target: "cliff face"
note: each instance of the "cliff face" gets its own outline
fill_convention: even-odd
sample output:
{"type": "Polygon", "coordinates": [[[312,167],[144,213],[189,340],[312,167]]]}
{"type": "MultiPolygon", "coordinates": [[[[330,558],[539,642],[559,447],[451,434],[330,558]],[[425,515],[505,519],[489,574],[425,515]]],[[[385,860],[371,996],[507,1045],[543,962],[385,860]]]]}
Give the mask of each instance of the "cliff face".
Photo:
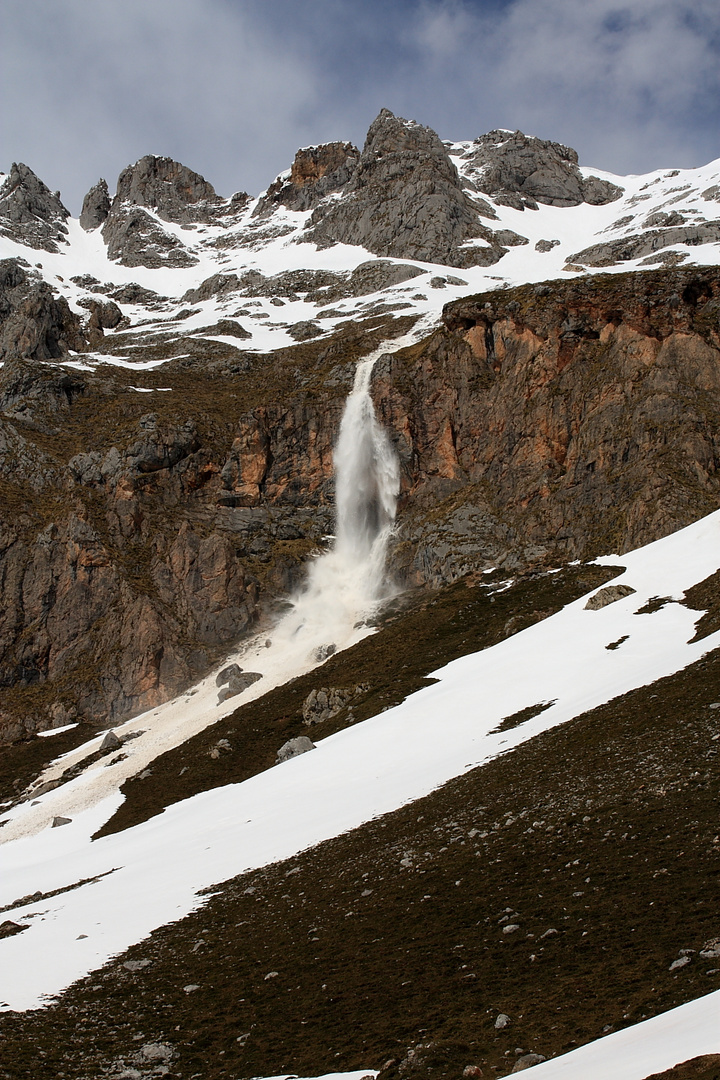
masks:
{"type": "MultiPolygon", "coordinates": [[[[307,343],[233,362],[186,359],[167,363],[157,373],[105,368],[87,372],[17,360],[0,370],[0,683],[4,686],[0,738],[14,739],[74,717],[115,721],[166,699],[194,681],[254,624],[268,600],[287,593],[301,578],[303,561],[332,529],[332,449],[357,357],[375,344],[371,331],[354,336],[347,330],[330,341],[307,343]]],[[[402,580],[433,585],[494,564],[512,570],[629,549],[675,530],[720,505],[720,270],[708,269],[598,277],[487,293],[447,305],[442,328],[420,343],[379,360],[373,386],[379,414],[393,435],[402,464],[402,492],[392,570],[402,580]]]]}
{"type": "Polygon", "coordinates": [[[513,567],[536,560],[574,559],[610,550],[622,552],[675,530],[718,506],[720,499],[720,397],[720,272],[713,269],[600,277],[490,293],[449,304],[443,312],[444,328],[422,345],[389,358],[377,388],[385,420],[395,432],[403,464],[405,539],[397,560],[416,579],[446,580],[490,559],[513,567]]]}

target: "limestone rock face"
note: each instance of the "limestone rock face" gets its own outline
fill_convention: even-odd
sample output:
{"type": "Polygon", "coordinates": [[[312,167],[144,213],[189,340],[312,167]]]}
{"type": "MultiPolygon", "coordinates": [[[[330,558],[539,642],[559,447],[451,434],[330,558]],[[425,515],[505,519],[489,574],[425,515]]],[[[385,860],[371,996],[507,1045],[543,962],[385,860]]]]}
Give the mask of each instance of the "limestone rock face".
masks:
{"type": "Polygon", "coordinates": [[[58,244],[65,244],[68,230],[65,223],[70,214],[60,200],[60,192],[51,192],[29,167],[21,163],[13,163],[11,170],[0,188],[0,233],[21,244],[53,253],[59,252],[58,244]]]}
{"type": "Polygon", "coordinates": [[[573,149],[557,143],[525,135],[519,131],[512,132],[495,130],[474,140],[466,156],[471,164],[470,172],[479,191],[494,197],[496,202],[519,209],[536,208],[536,202],[556,206],[573,206],[584,202],[600,205],[613,201],[622,194],[622,190],[609,182],[596,177],[583,178],[578,166],[578,155],[573,149]]]}
{"type": "Polygon", "coordinates": [[[121,172],[117,184],[117,190],[113,205],[128,204],[152,209],[164,220],[182,224],[212,220],[214,211],[225,203],[215,192],[214,187],[200,175],[170,158],[147,155],[121,172]]]}
{"type": "Polygon", "coordinates": [[[148,155],[122,171],[118,179],[117,191],[104,221],[102,234],[108,247],[108,256],[127,266],[145,266],[151,268],[162,266],[183,267],[194,265],[199,261],[173,233],[161,227],[153,214],[162,220],[188,226],[232,217],[244,209],[249,197],[239,192],[229,200],[222,199],[202,176],[170,158],[148,155]]]}
{"type": "Polygon", "coordinates": [[[396,353],[378,370],[373,389],[383,421],[393,433],[401,463],[402,491],[399,519],[404,525],[394,559],[415,580],[448,581],[483,565],[515,566],[629,550],[678,529],[720,506],[720,276],[716,267],[603,276],[527,286],[452,302],[444,310],[445,331],[429,338],[423,349],[396,353]]]}
{"type": "Polygon", "coordinates": [[[70,349],[81,351],[86,347],[86,339],[79,316],[72,312],[65,298],[56,298],[48,284],[35,277],[20,259],[0,260],[0,361],[19,359],[47,360],[64,357],[70,349]]]}
{"type": "Polygon", "coordinates": [[[350,143],[335,142],[298,150],[288,177],[280,177],[271,185],[266,194],[259,202],[253,214],[260,216],[281,205],[295,211],[305,211],[313,208],[329,194],[342,190],[347,184],[356,169],[360,156],[359,150],[350,143]]]}
{"type": "Polygon", "coordinates": [[[91,231],[104,223],[110,210],[111,202],[106,181],[101,178],[85,195],[79,220],[81,227],[86,231],[91,231]]]}
{"type": "Polygon", "coordinates": [[[370,128],[356,168],[345,188],[343,199],[319,204],[312,213],[307,239],[324,246],[337,242],[363,246],[377,255],[439,262],[454,266],[493,265],[507,250],[494,241],[492,232],[479,224],[478,211],[465,192],[456,169],[435,132],[414,122],[408,122],[383,109],[370,128]],[[479,245],[462,246],[472,240],[485,241],[479,245]]]}

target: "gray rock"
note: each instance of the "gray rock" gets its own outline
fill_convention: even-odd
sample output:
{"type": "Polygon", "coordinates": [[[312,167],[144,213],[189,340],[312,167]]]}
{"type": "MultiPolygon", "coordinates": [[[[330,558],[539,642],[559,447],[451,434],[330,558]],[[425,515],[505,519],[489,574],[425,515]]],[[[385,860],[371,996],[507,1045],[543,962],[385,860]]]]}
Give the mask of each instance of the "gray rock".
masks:
{"type": "Polygon", "coordinates": [[[35,275],[23,260],[17,259],[0,260],[0,361],[21,359],[45,361],[64,358],[70,350],[81,351],[85,349],[87,341],[79,316],[71,311],[65,299],[55,297],[50,286],[35,275]]]}
{"type": "Polygon", "coordinates": [[[218,704],[228,699],[241,693],[263,677],[260,673],[243,671],[230,677],[227,686],[218,694],[218,704]]]}
{"type": "Polygon", "coordinates": [[[67,231],[66,220],[70,216],[60,199],[59,192],[51,192],[43,182],[24,163],[13,163],[10,172],[0,188],[0,234],[28,247],[55,253],[59,252],[58,243],[67,243],[67,231]]]}
{"type": "Polygon", "coordinates": [[[53,817],[52,823],[51,827],[54,828],[63,826],[67,824],[71,823],[72,819],[62,816],[58,815],[53,817]]]}
{"type": "Polygon", "coordinates": [[[633,594],[637,591],[630,586],[623,584],[617,584],[604,587],[589,598],[585,605],[585,610],[598,610],[625,597],[633,594]]]}
{"type": "Polygon", "coordinates": [[[720,958],[720,938],[716,938],[704,944],[698,955],[704,959],[711,959],[720,958]]]}
{"type": "Polygon", "coordinates": [[[105,735],[99,747],[100,750],[113,750],[119,748],[122,744],[121,740],[117,736],[114,731],[110,730],[105,735]]]}
{"type": "Polygon", "coordinates": [[[544,1055],[533,1053],[529,1053],[518,1058],[512,1070],[512,1073],[523,1071],[545,1061],[546,1059],[544,1055]]]}
{"type": "Polygon", "coordinates": [[[506,251],[493,240],[491,232],[479,223],[478,210],[463,189],[463,185],[445,147],[434,131],[413,122],[408,122],[383,109],[370,127],[358,164],[340,199],[321,202],[313,211],[306,238],[322,247],[340,242],[364,247],[378,255],[443,263],[454,266],[493,265],[506,251]],[[487,247],[464,246],[468,240],[486,239],[487,247]]]}
{"type": "Polygon", "coordinates": [[[310,340],[323,334],[323,329],[315,321],[300,321],[289,327],[288,332],[289,336],[298,341],[310,340]]]}
{"type": "Polygon", "coordinates": [[[112,208],[102,228],[102,234],[107,246],[108,257],[127,267],[141,266],[149,268],[170,267],[187,267],[197,264],[198,259],[190,253],[175,235],[161,228],[155,220],[143,208],[129,204],[118,204],[114,199],[112,208]]]}
{"type": "Polygon", "coordinates": [[[640,258],[679,244],[695,247],[720,241],[720,221],[702,222],[657,230],[653,230],[593,245],[568,257],[567,263],[596,267],[610,266],[622,262],[640,258]]]}
{"type": "Polygon", "coordinates": [[[305,753],[315,748],[315,744],[306,736],[299,736],[287,741],[278,751],[277,754],[276,764],[282,763],[290,759],[305,753]]]}
{"type": "Polygon", "coordinates": [[[163,1043],[149,1043],[143,1045],[140,1049],[139,1053],[148,1061],[152,1061],[157,1062],[170,1060],[174,1054],[174,1050],[169,1044],[163,1043]]]}
{"type": "MultiPolygon", "coordinates": [[[[165,221],[185,224],[198,222],[209,223],[228,210],[227,201],[218,196],[211,184],[200,175],[171,158],[146,155],[134,164],[124,169],[118,178],[116,194],[112,206],[112,214],[122,205],[132,205],[152,209],[165,221]]],[[[235,211],[240,208],[243,197],[239,194],[235,199],[235,211]]]]}
{"type": "Polygon", "coordinates": [[[149,959],[145,959],[141,960],[132,960],[123,962],[123,967],[127,970],[133,972],[141,970],[148,966],[153,962],[149,959]]]}
{"type": "Polygon", "coordinates": [[[370,689],[369,684],[360,684],[353,687],[324,687],[312,690],[303,702],[302,713],[304,723],[309,726],[328,720],[339,713],[352,702],[370,689]]]}
{"type": "Polygon", "coordinates": [[[288,177],[279,176],[259,201],[253,216],[268,216],[279,204],[295,211],[306,211],[313,208],[330,194],[340,191],[345,187],[357,168],[360,157],[360,151],[351,143],[333,142],[298,150],[288,177]]]}
{"type": "Polygon", "coordinates": [[[507,1027],[510,1022],[510,1018],[507,1014],[501,1013],[496,1017],[494,1024],[495,1030],[501,1030],[507,1027]]]}
{"type": "Polygon", "coordinates": [[[553,240],[539,239],[535,245],[535,250],[542,253],[547,253],[560,244],[560,240],[553,240]]]}
{"type": "Polygon", "coordinates": [[[86,231],[92,231],[104,223],[110,211],[111,202],[106,181],[101,178],[85,195],[79,220],[81,227],[86,231]]]}
{"type": "Polygon", "coordinates": [[[691,957],[688,955],[683,955],[671,963],[668,970],[673,971],[679,969],[683,967],[691,962],[691,957]]]}
{"type": "Polygon", "coordinates": [[[480,191],[493,197],[498,204],[512,206],[517,209],[537,208],[537,203],[558,206],[575,206],[585,201],[597,205],[612,201],[622,195],[622,189],[596,177],[584,179],[579,169],[576,151],[567,146],[525,135],[519,131],[495,130],[476,139],[465,155],[472,180],[480,191]]]}
{"type": "Polygon", "coordinates": [[[236,663],[232,663],[221,670],[216,677],[216,686],[219,687],[229,683],[232,678],[239,676],[242,672],[242,668],[236,663]]]}

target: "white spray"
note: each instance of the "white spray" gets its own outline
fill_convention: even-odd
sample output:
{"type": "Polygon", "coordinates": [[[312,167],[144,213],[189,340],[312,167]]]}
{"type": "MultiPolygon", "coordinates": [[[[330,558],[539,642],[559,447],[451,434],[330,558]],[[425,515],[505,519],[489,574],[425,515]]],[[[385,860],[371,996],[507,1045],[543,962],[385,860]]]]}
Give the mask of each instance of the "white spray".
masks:
{"type": "Polygon", "coordinates": [[[281,622],[273,635],[273,644],[289,646],[292,639],[306,651],[330,644],[339,648],[349,643],[355,625],[373,612],[386,594],[385,563],[388,542],[393,530],[399,485],[398,461],[388,436],[377,420],[370,392],[370,381],[375,360],[365,360],[358,365],[353,388],[346,402],[334,455],[336,486],[336,533],[333,547],[311,564],[306,587],[293,603],[293,609],[281,622]]]}

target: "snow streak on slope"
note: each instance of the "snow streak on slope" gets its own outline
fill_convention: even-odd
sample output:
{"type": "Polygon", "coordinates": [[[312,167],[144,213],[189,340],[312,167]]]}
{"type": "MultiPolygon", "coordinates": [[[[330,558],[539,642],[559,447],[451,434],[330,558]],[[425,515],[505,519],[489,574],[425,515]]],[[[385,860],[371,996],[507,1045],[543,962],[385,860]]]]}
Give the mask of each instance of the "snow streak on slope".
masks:
{"type": "MultiPolygon", "coordinates": [[[[163,924],[180,917],[202,903],[197,891],[242,872],[285,858],[422,796],[469,767],[480,765],[534,736],[632,689],[678,671],[720,644],[720,632],[691,644],[697,613],[674,601],[649,614],[636,614],[652,596],[678,596],[720,567],[720,511],[681,531],[622,557],[626,572],[620,580],[636,591],[599,610],[586,610],[584,597],[548,619],[484,651],[458,659],[434,674],[439,681],[408,698],[403,704],[323,740],[317,749],[239,784],[202,793],[129,830],[91,843],[89,838],[114,811],[121,799],[115,794],[75,817],[71,824],[7,842],[0,849],[0,906],[37,891],[50,892],[105,874],[100,880],[13,911],[12,918],[29,929],[0,942],[0,1000],[16,1010],[35,1006],[163,924]],[[507,732],[495,731],[502,719],[541,701],[554,702],[545,712],[507,732]]],[[[40,799],[46,815],[51,813],[59,789],[40,799]]]]}

